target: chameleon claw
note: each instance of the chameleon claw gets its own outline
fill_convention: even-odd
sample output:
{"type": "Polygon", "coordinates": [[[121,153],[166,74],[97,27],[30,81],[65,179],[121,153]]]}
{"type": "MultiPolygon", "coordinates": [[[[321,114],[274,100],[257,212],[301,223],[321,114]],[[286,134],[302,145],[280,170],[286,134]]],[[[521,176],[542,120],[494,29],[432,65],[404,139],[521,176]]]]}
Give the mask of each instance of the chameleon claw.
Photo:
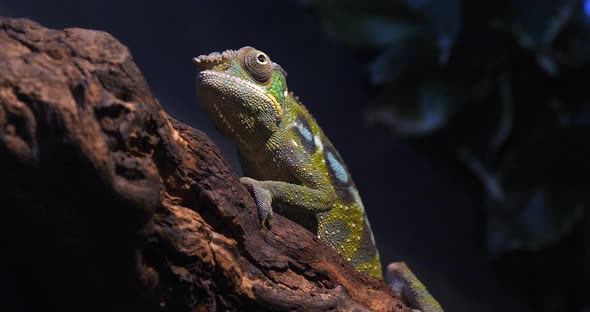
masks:
{"type": "Polygon", "coordinates": [[[261,228],[265,228],[269,230],[272,229],[272,217],[268,217],[265,219],[261,219],[261,228]]]}
{"type": "Polygon", "coordinates": [[[273,212],[271,202],[272,204],[272,196],[270,192],[261,185],[259,181],[246,177],[241,177],[240,181],[253,195],[257,206],[258,214],[261,228],[271,229],[272,227],[273,212]]]}
{"type": "Polygon", "coordinates": [[[272,227],[273,213],[272,208],[269,204],[265,204],[264,205],[265,201],[260,201],[260,205],[258,199],[256,199],[256,194],[255,197],[257,204],[259,219],[261,224],[261,228],[266,228],[270,230],[272,227]]]}

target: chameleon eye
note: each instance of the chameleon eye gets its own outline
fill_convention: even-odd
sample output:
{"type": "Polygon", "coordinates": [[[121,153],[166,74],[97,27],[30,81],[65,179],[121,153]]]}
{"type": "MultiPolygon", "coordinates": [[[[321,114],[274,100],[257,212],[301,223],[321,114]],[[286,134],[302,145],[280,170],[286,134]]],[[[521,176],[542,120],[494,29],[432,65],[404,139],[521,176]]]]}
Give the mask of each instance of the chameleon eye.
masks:
{"type": "Polygon", "coordinates": [[[244,55],[243,63],[245,68],[249,75],[257,81],[263,83],[267,82],[273,73],[273,69],[270,60],[268,56],[262,52],[254,50],[250,50],[249,52],[244,55]]]}
{"type": "Polygon", "coordinates": [[[268,59],[266,55],[262,52],[257,55],[257,57],[258,63],[262,65],[266,65],[268,63],[267,59],[268,59]]]}

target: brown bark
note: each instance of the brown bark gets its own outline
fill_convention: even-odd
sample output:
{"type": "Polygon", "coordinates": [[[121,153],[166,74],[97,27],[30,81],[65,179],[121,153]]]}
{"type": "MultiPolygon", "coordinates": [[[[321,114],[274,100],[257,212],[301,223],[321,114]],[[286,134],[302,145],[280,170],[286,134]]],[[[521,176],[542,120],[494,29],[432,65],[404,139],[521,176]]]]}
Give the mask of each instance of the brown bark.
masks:
{"type": "Polygon", "coordinates": [[[0,19],[0,207],[4,221],[0,234],[4,248],[0,272],[12,285],[11,290],[3,293],[7,301],[20,308],[30,307],[71,311],[161,310],[168,311],[223,311],[227,310],[280,311],[410,311],[384,283],[359,273],[305,229],[277,215],[272,230],[260,230],[254,202],[216,147],[206,135],[169,117],[154,98],[127,48],[107,33],[80,29],[50,30],[26,19],[0,19]]]}

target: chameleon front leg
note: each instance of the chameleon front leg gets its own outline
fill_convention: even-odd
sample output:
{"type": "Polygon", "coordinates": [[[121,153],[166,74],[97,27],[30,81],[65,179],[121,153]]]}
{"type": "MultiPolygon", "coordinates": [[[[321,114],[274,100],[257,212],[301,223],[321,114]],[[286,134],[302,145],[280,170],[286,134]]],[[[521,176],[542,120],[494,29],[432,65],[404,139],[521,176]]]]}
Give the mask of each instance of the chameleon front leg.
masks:
{"type": "Polygon", "coordinates": [[[427,290],[425,286],[424,286],[407,266],[404,262],[395,262],[388,265],[386,271],[386,280],[390,287],[402,297],[406,303],[408,303],[414,312],[444,312],[441,305],[437,301],[427,290]]]}
{"type": "MultiPolygon", "coordinates": [[[[295,150],[283,146],[272,152],[276,155],[277,165],[282,168],[285,172],[289,172],[300,183],[298,184],[272,180],[258,180],[248,177],[244,177],[240,178],[240,182],[253,194],[257,205],[259,218],[262,226],[270,227],[273,214],[272,204],[274,203],[291,208],[305,210],[315,214],[328,211],[332,208],[336,200],[336,193],[334,188],[326,176],[317,167],[313,165],[307,154],[299,150],[295,150]]],[[[249,166],[250,163],[246,158],[244,154],[240,152],[240,158],[246,173],[254,174],[259,173],[255,167],[249,166]]]]}
{"type": "Polygon", "coordinates": [[[257,205],[259,218],[262,226],[271,227],[273,214],[272,205],[273,201],[290,207],[307,210],[316,213],[328,211],[332,208],[335,198],[335,194],[333,190],[329,190],[328,187],[320,187],[316,189],[310,187],[278,181],[260,181],[247,177],[243,177],[239,179],[253,195],[257,205]]]}

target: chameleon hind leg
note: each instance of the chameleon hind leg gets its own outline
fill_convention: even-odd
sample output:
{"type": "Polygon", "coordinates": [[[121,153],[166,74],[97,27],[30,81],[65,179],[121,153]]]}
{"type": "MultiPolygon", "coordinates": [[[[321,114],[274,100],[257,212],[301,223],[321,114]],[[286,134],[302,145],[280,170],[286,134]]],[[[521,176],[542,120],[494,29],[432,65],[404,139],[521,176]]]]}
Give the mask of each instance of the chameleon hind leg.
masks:
{"type": "Polygon", "coordinates": [[[412,308],[414,312],[444,312],[442,307],[438,302],[427,290],[425,286],[421,283],[404,262],[395,262],[388,265],[386,271],[386,281],[394,291],[396,291],[408,305],[412,308]]]}

